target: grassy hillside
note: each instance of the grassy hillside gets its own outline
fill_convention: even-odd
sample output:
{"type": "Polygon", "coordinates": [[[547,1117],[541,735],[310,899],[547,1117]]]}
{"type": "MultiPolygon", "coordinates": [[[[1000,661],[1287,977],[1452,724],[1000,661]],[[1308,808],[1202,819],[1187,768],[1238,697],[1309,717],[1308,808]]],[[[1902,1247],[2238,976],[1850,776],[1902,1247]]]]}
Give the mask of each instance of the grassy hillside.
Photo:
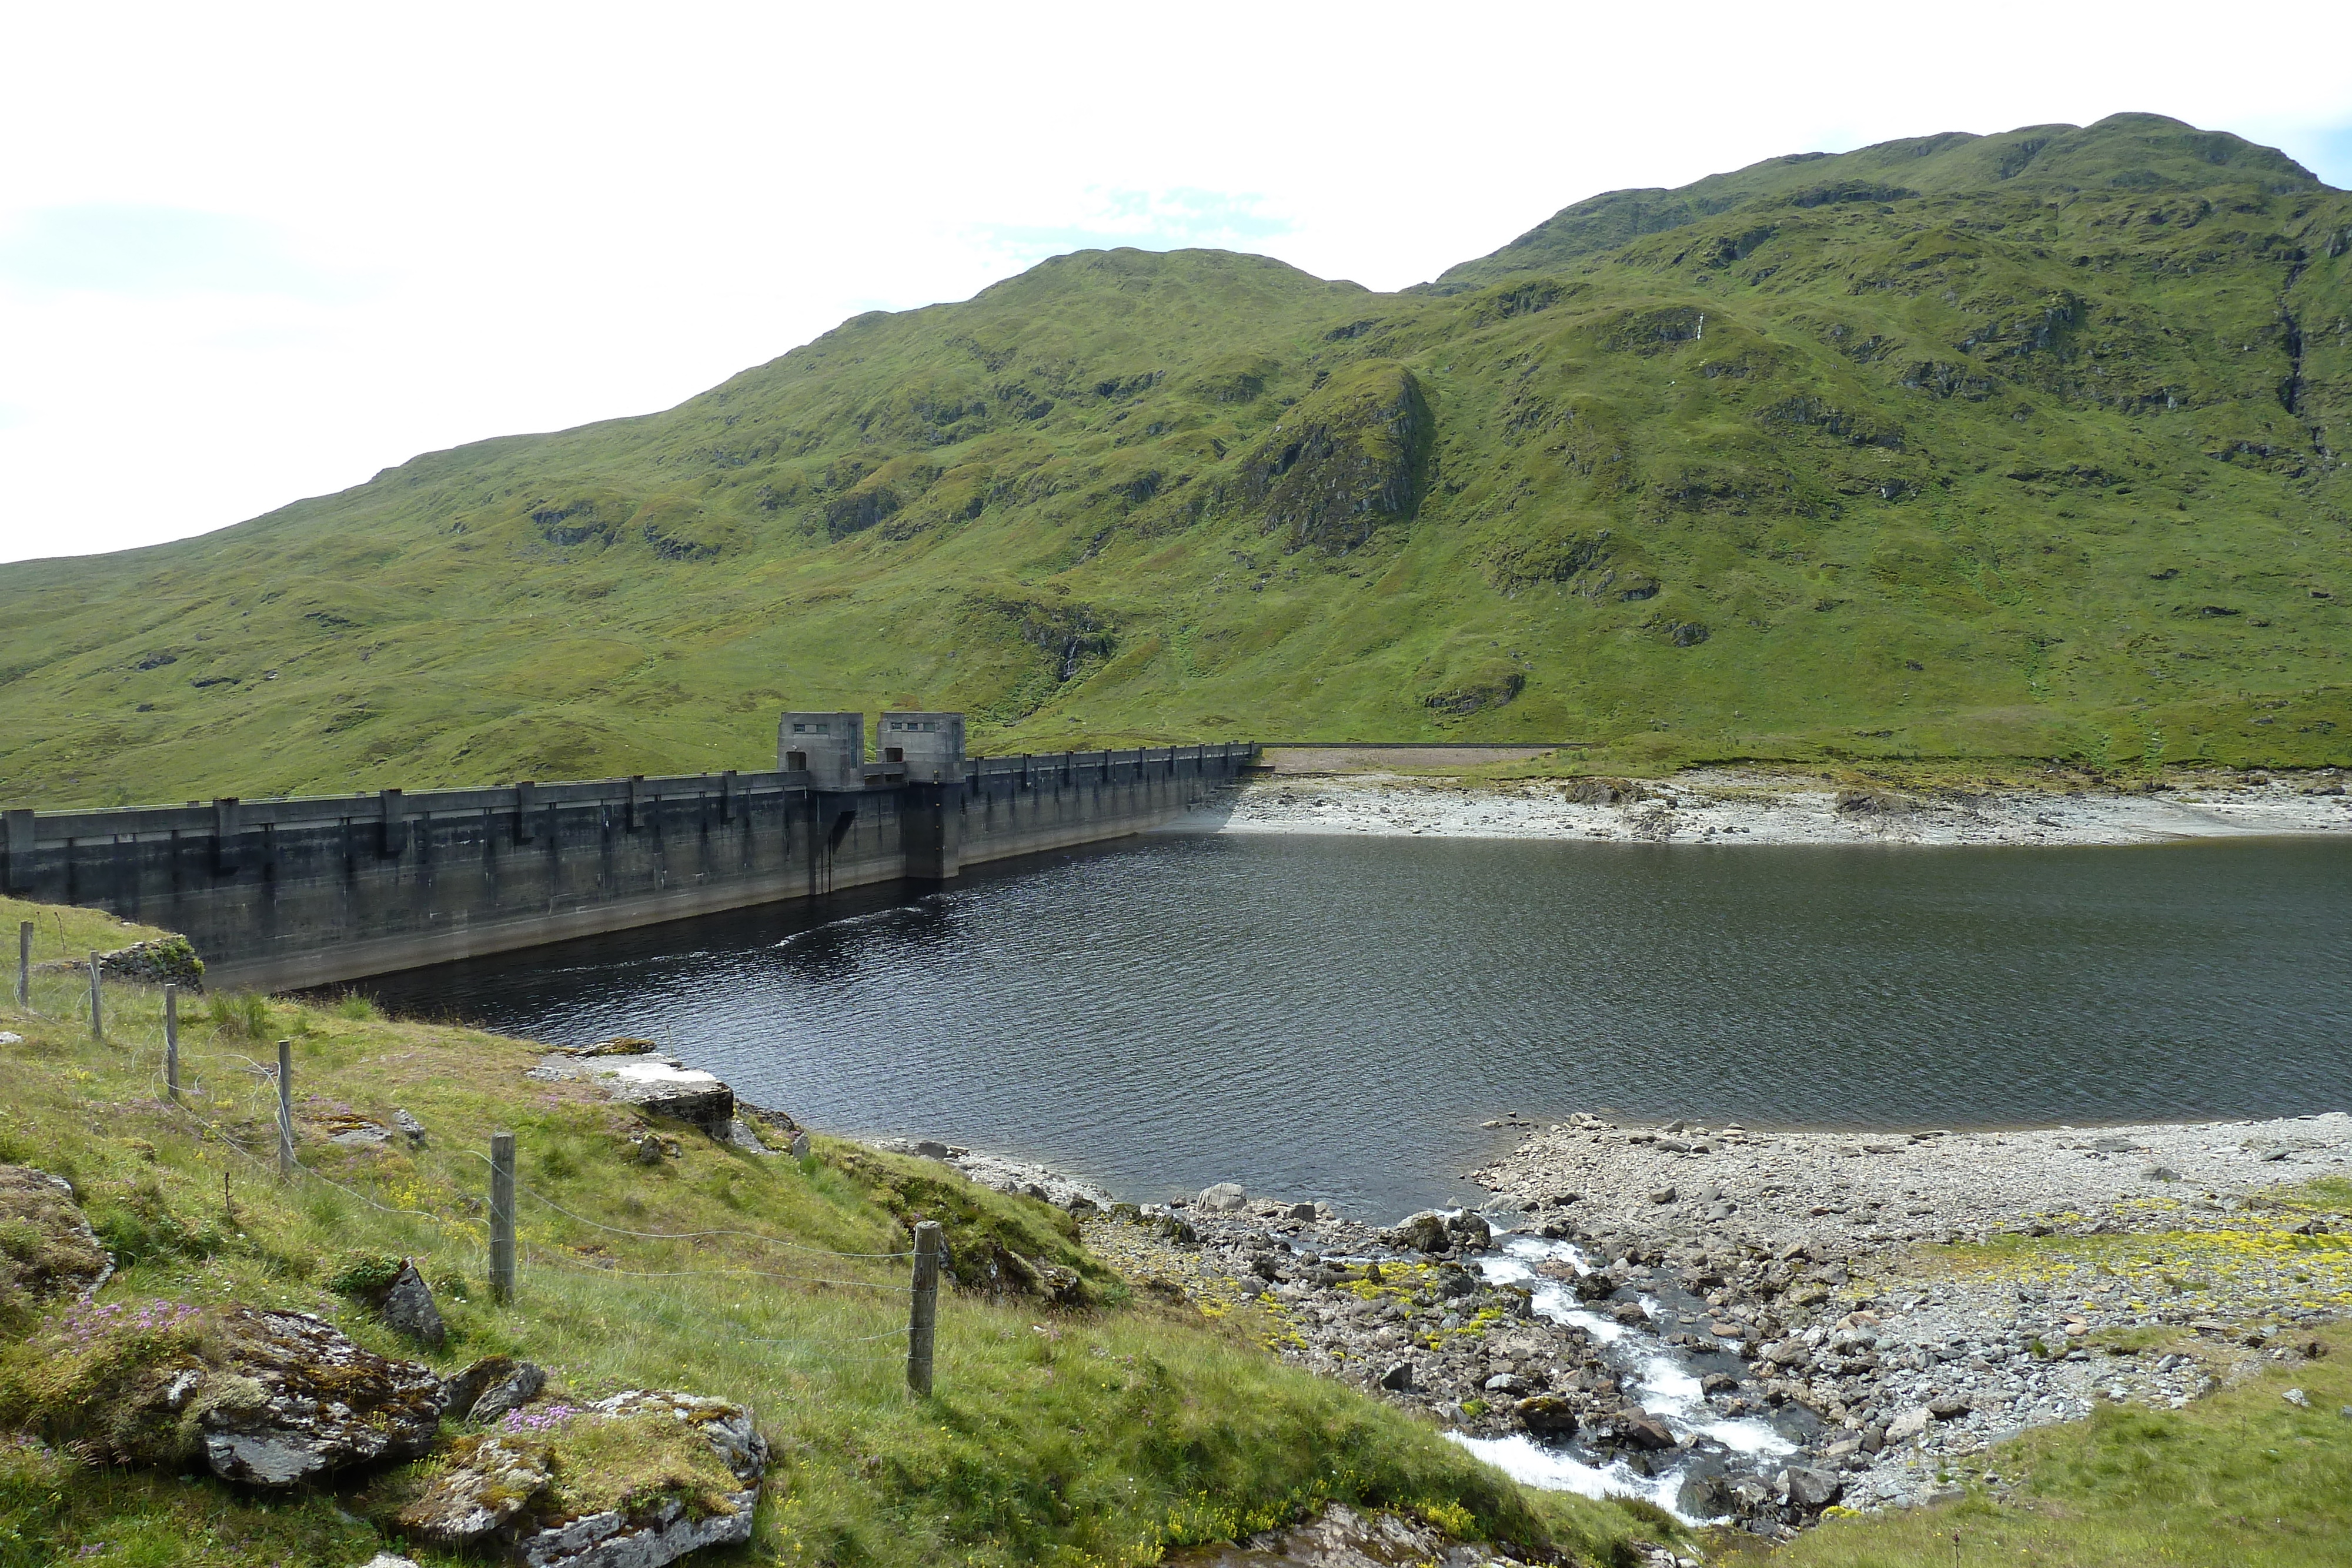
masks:
{"type": "MultiPolygon", "coordinates": [[[[530,1044],[451,1027],[386,1021],[355,1000],[332,1008],[228,996],[183,1012],[184,1110],[162,1098],[157,993],[114,987],[105,1045],[89,1040],[78,979],[40,977],[30,1015],[1,1000],[0,1165],[25,1163],[67,1177],[121,1270],[100,1291],[100,1306],[241,1303],[321,1313],[384,1354],[418,1354],[337,1285],[383,1258],[412,1257],[434,1284],[452,1337],[432,1359],[445,1375],[493,1352],[536,1359],[558,1383],[557,1404],[630,1387],[680,1388],[749,1403],[774,1452],[745,1561],[852,1563],[1148,1563],[1171,1545],[1231,1539],[1329,1499],[1410,1510],[1460,1533],[1518,1540],[1577,1563],[1613,1562],[1618,1542],[1664,1534],[1654,1516],[1523,1490],[1395,1409],[1278,1363],[1240,1315],[1217,1322],[1127,1288],[1080,1247],[1074,1221],[1045,1205],[979,1188],[937,1166],[817,1137],[809,1161],[752,1155],[566,1086],[526,1081],[530,1044]],[[905,1263],[859,1256],[902,1248],[916,1217],[944,1220],[953,1258],[981,1260],[997,1244],[1081,1272],[1096,1302],[1082,1311],[957,1291],[942,1295],[935,1396],[918,1401],[904,1389],[905,1263]],[[513,1305],[489,1301],[482,1250],[486,1139],[501,1125],[518,1134],[521,1268],[513,1305]],[[251,1061],[291,1038],[301,1158],[311,1172],[281,1187],[270,1175],[273,1087],[251,1061]],[[352,1150],[327,1141],[355,1116],[387,1121],[397,1105],[428,1129],[424,1146],[352,1150]],[[646,1163],[631,1139],[650,1132],[676,1147],[646,1163]]],[[[101,1429],[107,1412],[58,1396],[57,1314],[13,1288],[26,1249],[22,1219],[0,1220],[0,1568],[71,1562],[346,1568],[396,1542],[371,1522],[398,1479],[262,1499],[209,1479],[91,1463],[72,1448],[78,1428],[101,1429]]],[[[429,1564],[469,1559],[412,1547],[429,1564]]]]}
{"type": "Polygon", "coordinates": [[[1622,759],[2067,757],[2112,769],[2192,760],[2282,765],[2352,761],[2352,500],[2340,458],[2352,386],[2352,201],[2273,152],[2150,115],[1905,142],[1581,202],[1508,247],[1419,290],[1387,296],[1225,252],[1091,252],[1056,258],[961,304],[866,317],[664,413],[424,455],[362,486],[184,544],[0,570],[0,798],[95,801],[759,766],[781,706],[965,708],[978,748],[1003,752],[1168,737],[1593,739],[1622,759]]]}

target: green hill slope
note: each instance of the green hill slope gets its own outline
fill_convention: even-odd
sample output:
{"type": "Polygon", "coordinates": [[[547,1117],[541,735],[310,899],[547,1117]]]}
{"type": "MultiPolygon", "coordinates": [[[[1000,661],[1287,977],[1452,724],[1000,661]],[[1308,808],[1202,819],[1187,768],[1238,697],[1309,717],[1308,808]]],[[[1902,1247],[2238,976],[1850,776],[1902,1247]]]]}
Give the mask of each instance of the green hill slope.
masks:
{"type": "Polygon", "coordinates": [[[866,317],[664,413],[424,455],[354,489],[166,548],[0,571],[0,796],[48,803],[758,765],[782,705],[962,707],[994,752],[1191,737],[1597,740],[1629,758],[2074,756],[2111,768],[2195,759],[2289,765],[2352,759],[2345,406],[2352,392],[2352,202],[2275,152],[2149,115],[1986,137],[1947,136],[1768,163],[1684,189],[1601,196],[1423,289],[1387,296],[1225,252],[1091,252],[1056,258],[961,304],[866,317]]]}

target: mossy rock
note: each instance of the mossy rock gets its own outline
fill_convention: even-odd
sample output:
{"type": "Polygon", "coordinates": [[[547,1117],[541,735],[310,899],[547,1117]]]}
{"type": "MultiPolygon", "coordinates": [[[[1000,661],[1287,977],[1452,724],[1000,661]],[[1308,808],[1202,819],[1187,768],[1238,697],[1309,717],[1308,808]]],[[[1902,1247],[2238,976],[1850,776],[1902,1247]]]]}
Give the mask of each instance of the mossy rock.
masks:
{"type": "Polygon", "coordinates": [[[28,1166],[0,1166],[0,1329],[15,1332],[29,1322],[41,1304],[64,1296],[86,1294],[101,1286],[113,1271],[113,1260],[100,1243],[66,1180],[28,1166]]]}
{"type": "Polygon", "coordinates": [[[499,1547],[520,1560],[551,1568],[572,1562],[662,1563],[699,1547],[746,1541],[769,1452],[747,1407],[731,1402],[686,1394],[632,1390],[579,1406],[553,1399],[509,1411],[495,1430],[463,1436],[425,1459],[389,1474],[368,1490],[360,1506],[370,1518],[412,1540],[448,1548],[499,1547]]]}
{"type": "Polygon", "coordinates": [[[1077,1222],[1066,1212],[1042,1201],[996,1193],[929,1162],[863,1148],[843,1147],[826,1156],[845,1174],[866,1187],[908,1227],[925,1219],[940,1222],[946,1245],[945,1271],[950,1284],[985,1294],[1037,1296],[1066,1306],[1093,1305],[1097,1289],[1114,1277],[1082,1248],[1077,1222]]]}
{"type": "Polygon", "coordinates": [[[199,1461],[224,1479],[268,1489],[297,1487],[356,1465],[423,1454],[438,1432],[438,1379],[429,1367],[367,1352],[324,1321],[304,1313],[243,1307],[208,1308],[155,1300],[73,1308],[0,1365],[0,1422],[36,1431],[55,1443],[72,1443],[105,1461],[176,1470],[199,1461]]]}

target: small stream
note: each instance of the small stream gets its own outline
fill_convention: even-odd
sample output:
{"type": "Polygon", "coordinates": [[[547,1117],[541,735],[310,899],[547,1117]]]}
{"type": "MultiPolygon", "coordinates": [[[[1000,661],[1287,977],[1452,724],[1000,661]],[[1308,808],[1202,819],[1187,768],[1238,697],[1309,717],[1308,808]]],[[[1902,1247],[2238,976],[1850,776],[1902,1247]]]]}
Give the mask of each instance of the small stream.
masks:
{"type": "Polygon", "coordinates": [[[1794,1454],[1817,1425],[1810,1412],[1793,1405],[1770,1416],[1724,1417],[1709,1407],[1701,1379],[1712,1371],[1744,1376],[1746,1365],[1730,1351],[1708,1353],[1670,1345],[1661,1336],[1702,1320],[1704,1302],[1672,1286],[1644,1286],[1636,1296],[1649,1321],[1645,1325],[1627,1325],[1581,1301],[1569,1284],[1538,1271],[1540,1264],[1565,1260],[1580,1275],[1592,1271],[1586,1256],[1573,1244],[1518,1232],[1498,1233],[1499,1253],[1480,1259],[1480,1269],[1489,1283],[1529,1286],[1534,1312],[1548,1320],[1580,1330],[1593,1341],[1630,1403],[1638,1404],[1688,1445],[1639,1458],[1606,1458],[1577,1441],[1548,1446],[1524,1434],[1487,1439],[1452,1434],[1452,1439],[1526,1484],[1591,1497],[1631,1495],[1648,1499],[1689,1522],[1700,1522],[1680,1501],[1685,1482],[1706,1474],[1771,1472],[1776,1459],[1794,1454]]]}

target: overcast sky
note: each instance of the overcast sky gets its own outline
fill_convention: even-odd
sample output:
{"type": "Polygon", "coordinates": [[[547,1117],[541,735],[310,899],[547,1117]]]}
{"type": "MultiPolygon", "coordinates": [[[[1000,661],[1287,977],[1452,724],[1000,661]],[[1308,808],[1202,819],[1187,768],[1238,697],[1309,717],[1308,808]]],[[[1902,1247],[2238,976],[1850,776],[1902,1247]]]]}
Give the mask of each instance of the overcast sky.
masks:
{"type": "Polygon", "coordinates": [[[1675,184],[1780,153],[2151,110],[2281,147],[2336,185],[2352,185],[2352,4],[1832,5],[505,5],[14,6],[0,31],[9,66],[0,117],[0,560],[129,548],[216,528],[457,442],[662,408],[861,312],[959,298],[1045,256],[1086,246],[1229,246],[1390,289],[1500,246],[1563,204],[1609,188],[1675,184]]]}

